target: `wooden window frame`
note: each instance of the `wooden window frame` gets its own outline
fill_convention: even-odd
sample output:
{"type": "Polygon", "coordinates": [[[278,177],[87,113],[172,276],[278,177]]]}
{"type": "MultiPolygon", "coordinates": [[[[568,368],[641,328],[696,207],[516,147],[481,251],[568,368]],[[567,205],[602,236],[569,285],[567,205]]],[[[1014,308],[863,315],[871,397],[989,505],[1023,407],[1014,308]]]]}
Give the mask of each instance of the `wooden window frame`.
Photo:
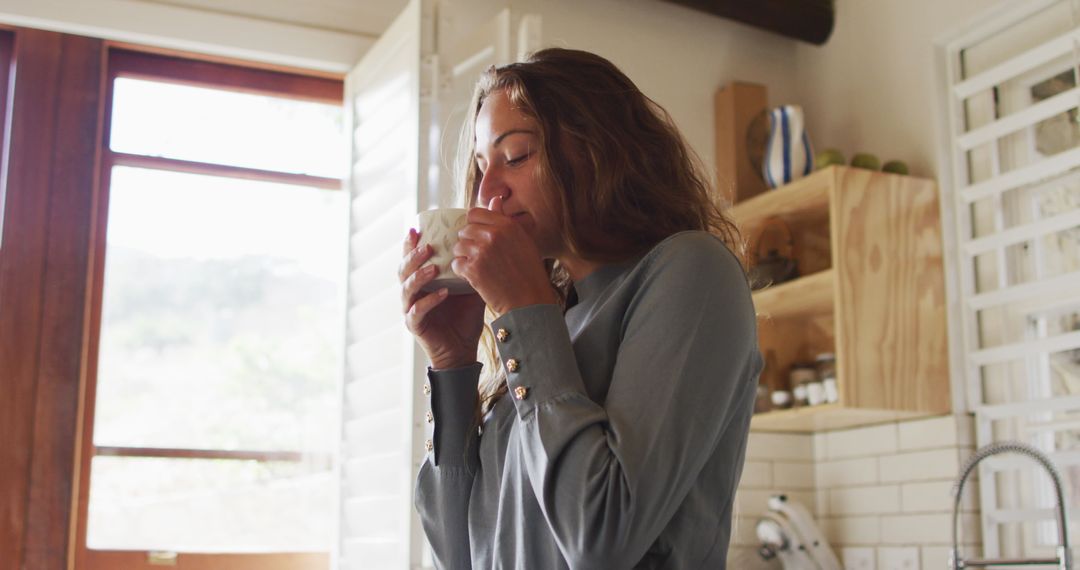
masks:
{"type": "Polygon", "coordinates": [[[9,134],[7,128],[9,121],[9,115],[11,111],[9,107],[9,90],[11,86],[11,76],[13,68],[15,35],[13,31],[0,27],[0,238],[2,238],[5,199],[6,195],[6,178],[9,134]]]}
{"type": "MultiPolygon", "coordinates": [[[[117,78],[135,78],[341,105],[343,100],[343,82],[341,78],[259,66],[254,67],[215,59],[183,57],[154,50],[141,51],[130,44],[108,44],[103,121],[95,229],[90,246],[91,257],[88,346],[80,443],[80,472],[76,507],[75,549],[77,570],[140,569],[158,569],[163,562],[158,554],[146,551],[96,550],[86,546],[92,457],[98,456],[201,458],[270,461],[290,461],[311,460],[312,456],[294,451],[270,452],[260,451],[94,446],[93,432],[104,279],[107,220],[111,171],[115,165],[314,187],[331,190],[342,190],[342,181],[338,179],[192,161],[115,152],[110,149],[111,113],[114,83],[117,78]]],[[[329,552],[231,553],[194,553],[182,552],[164,559],[165,564],[181,570],[203,570],[227,568],[231,570],[329,569],[329,552]]],[[[331,463],[331,457],[316,457],[316,461],[331,463]]]]}

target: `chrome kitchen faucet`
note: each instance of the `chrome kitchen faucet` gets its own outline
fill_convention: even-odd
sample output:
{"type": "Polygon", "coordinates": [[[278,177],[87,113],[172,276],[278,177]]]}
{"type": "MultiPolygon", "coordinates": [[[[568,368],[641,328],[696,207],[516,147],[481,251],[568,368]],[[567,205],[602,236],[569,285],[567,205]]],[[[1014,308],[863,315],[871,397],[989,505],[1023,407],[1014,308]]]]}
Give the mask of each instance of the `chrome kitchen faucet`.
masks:
{"type": "Polygon", "coordinates": [[[1067,522],[1063,489],[1059,473],[1048,457],[1037,449],[1027,444],[1018,442],[996,442],[980,448],[966,464],[953,488],[954,501],[953,516],[953,537],[949,560],[949,568],[955,570],[967,568],[982,568],[994,566],[1054,566],[1061,570],[1071,570],[1072,566],[1068,537],[1067,522]],[[960,505],[964,483],[979,462],[988,457],[1003,453],[1017,453],[1026,455],[1040,463],[1051,477],[1056,492],[1059,542],[1055,558],[1029,559],[965,559],[961,556],[958,540],[958,530],[960,505]]]}

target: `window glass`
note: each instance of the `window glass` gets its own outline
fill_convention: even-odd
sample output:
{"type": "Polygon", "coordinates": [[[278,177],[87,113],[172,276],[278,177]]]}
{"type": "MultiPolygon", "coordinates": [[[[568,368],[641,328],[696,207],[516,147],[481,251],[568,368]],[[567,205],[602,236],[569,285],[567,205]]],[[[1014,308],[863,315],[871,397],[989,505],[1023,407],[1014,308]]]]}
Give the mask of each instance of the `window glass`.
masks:
{"type": "Polygon", "coordinates": [[[117,166],[112,172],[94,434],[94,445],[259,450],[330,450],[337,442],[334,419],[342,363],[344,289],[347,249],[347,196],[344,192],[117,166]]]}
{"type": "Polygon", "coordinates": [[[110,146],[112,151],[341,179],[347,166],[347,150],[342,127],[343,115],[341,105],[310,102],[178,84],[120,77],[114,82],[110,146]]]}
{"type": "Polygon", "coordinates": [[[93,459],[87,544],[90,548],[116,550],[161,550],[183,552],[304,552],[331,551],[336,513],[333,496],[334,484],[332,472],[303,462],[297,463],[199,459],[109,457],[98,456],[93,459]]]}

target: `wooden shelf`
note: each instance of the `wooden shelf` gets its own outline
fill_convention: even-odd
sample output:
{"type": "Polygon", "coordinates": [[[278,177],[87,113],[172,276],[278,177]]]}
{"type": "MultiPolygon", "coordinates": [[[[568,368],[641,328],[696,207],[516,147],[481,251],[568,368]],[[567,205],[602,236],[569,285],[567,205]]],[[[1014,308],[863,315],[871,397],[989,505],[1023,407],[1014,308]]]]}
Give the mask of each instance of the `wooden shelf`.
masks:
{"type": "Polygon", "coordinates": [[[805,432],[838,429],[947,413],[951,410],[945,316],[943,256],[937,189],[933,181],[835,165],[816,172],[792,184],[760,194],[737,204],[729,211],[745,237],[753,240],[765,219],[778,216],[790,227],[795,245],[794,257],[805,277],[754,292],[760,348],[769,361],[762,379],[771,386],[783,385],[792,364],[812,362],[818,353],[835,353],[838,403],[764,413],[752,419],[753,430],[805,432]]]}
{"type": "Polygon", "coordinates": [[[922,417],[928,414],[917,412],[908,412],[893,410],[883,410],[848,408],[836,403],[815,406],[786,409],[754,414],[751,423],[751,430],[761,432],[810,433],[892,422],[908,418],[922,417]]]}
{"type": "Polygon", "coordinates": [[[831,269],[798,278],[794,280],[761,289],[753,293],[753,300],[758,316],[773,318],[809,316],[832,312],[834,295],[834,273],[831,269]]]}
{"type": "Polygon", "coordinates": [[[766,218],[774,216],[785,218],[800,218],[804,219],[808,216],[823,217],[827,215],[829,204],[829,192],[837,169],[842,167],[833,166],[816,172],[783,187],[768,191],[736,204],[730,210],[730,214],[744,231],[755,228],[766,218]]]}

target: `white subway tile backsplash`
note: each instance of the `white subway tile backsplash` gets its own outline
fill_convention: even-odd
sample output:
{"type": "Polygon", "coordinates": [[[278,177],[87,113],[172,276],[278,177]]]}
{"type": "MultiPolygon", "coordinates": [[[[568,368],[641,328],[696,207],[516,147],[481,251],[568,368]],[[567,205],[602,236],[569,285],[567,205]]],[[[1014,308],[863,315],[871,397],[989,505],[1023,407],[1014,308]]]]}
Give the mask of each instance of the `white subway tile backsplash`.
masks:
{"type": "MultiPolygon", "coordinates": [[[[952,485],[963,461],[973,453],[973,419],[967,415],[949,415],[861,428],[811,434],[752,433],[737,498],[736,515],[732,536],[733,551],[749,557],[758,544],[754,528],[771,495],[782,492],[811,510],[835,553],[841,558],[845,570],[915,570],[947,567],[948,548],[951,541],[952,485]]],[[[981,542],[978,514],[978,479],[968,479],[962,503],[961,532],[963,543],[973,549],[981,542]]],[[[751,568],[729,562],[731,568],[751,568]]]]}
{"type": "Polygon", "coordinates": [[[767,501],[776,491],[768,489],[747,489],[739,488],[736,494],[735,508],[737,515],[741,518],[755,518],[767,508],[767,501]]]}
{"type": "Polygon", "coordinates": [[[879,459],[880,463],[881,481],[886,482],[900,482],[945,479],[950,479],[956,476],[960,467],[959,460],[959,454],[956,447],[936,450],[906,453],[884,456],[879,459]]]}
{"type": "Polygon", "coordinates": [[[747,460],[744,464],[742,474],[738,488],[755,489],[769,489],[773,488],[773,463],[765,461],[757,461],[747,460]]]}
{"type": "MultiPolygon", "coordinates": [[[[881,543],[886,544],[946,545],[951,543],[952,531],[952,517],[951,512],[945,513],[909,515],[890,515],[881,517],[881,543]]],[[[971,514],[962,514],[960,518],[961,534],[966,542],[977,542],[981,541],[978,517],[971,514]]]]}
{"type": "Polygon", "coordinates": [[[893,453],[897,451],[897,424],[891,423],[882,425],[830,432],[826,433],[826,458],[831,459],[838,459],[854,457],[860,457],[893,453]]]}
{"type": "Polygon", "coordinates": [[[808,434],[787,434],[756,432],[750,432],[746,456],[747,460],[783,460],[787,461],[798,460],[813,461],[813,444],[812,437],[808,434]]]}
{"type": "Polygon", "coordinates": [[[839,553],[844,570],[876,570],[876,558],[875,549],[871,547],[844,547],[839,553]]]}
{"type": "MultiPolygon", "coordinates": [[[[954,499],[952,495],[953,479],[936,481],[905,483],[901,485],[901,501],[902,511],[906,513],[952,512],[954,499]]],[[[965,486],[961,504],[961,511],[971,511],[977,508],[978,483],[969,479],[965,486]]]]}
{"type": "Polygon", "coordinates": [[[763,490],[745,489],[739,489],[736,494],[736,507],[738,516],[755,519],[767,511],[769,497],[778,494],[785,494],[790,500],[799,502],[809,510],[812,515],[816,515],[816,507],[815,494],[811,491],[763,490]]]}
{"type": "Polygon", "coordinates": [[[829,490],[822,488],[818,488],[815,490],[817,509],[816,513],[820,516],[826,516],[831,514],[829,510],[828,499],[829,490]]]}
{"type": "Polygon", "coordinates": [[[819,522],[828,542],[835,548],[839,545],[877,545],[881,540],[879,516],[830,517],[820,517],[819,522]]]}
{"type": "Polygon", "coordinates": [[[949,568],[949,552],[952,546],[924,546],[920,548],[921,552],[921,561],[922,567],[928,570],[933,569],[945,569],[949,568]]]}
{"type": "Polygon", "coordinates": [[[921,566],[919,549],[916,547],[883,547],[878,549],[878,568],[881,570],[919,570],[921,566]]]}
{"type": "Polygon", "coordinates": [[[898,424],[899,443],[899,450],[911,450],[930,449],[950,447],[957,447],[957,422],[955,417],[951,415],[943,416],[904,422],[898,424]]]}
{"type": "Polygon", "coordinates": [[[760,546],[759,542],[756,536],[756,523],[759,519],[758,512],[747,513],[737,510],[733,517],[733,523],[730,541],[732,545],[753,546],[760,546]]]}
{"type": "Polygon", "coordinates": [[[786,490],[811,490],[815,488],[815,471],[814,464],[810,462],[783,462],[777,461],[772,464],[773,468],[773,477],[774,485],[777,489],[786,490]]]}
{"type": "Polygon", "coordinates": [[[841,488],[829,490],[829,500],[828,507],[830,515],[896,514],[900,512],[900,487],[896,485],[886,485],[884,486],[854,487],[841,488]]]}
{"type": "Polygon", "coordinates": [[[868,484],[879,483],[879,462],[876,457],[821,462],[816,464],[816,482],[819,487],[832,488],[850,485],[868,484]]]}
{"type": "Polygon", "coordinates": [[[816,433],[812,435],[813,456],[815,461],[820,461],[828,459],[827,454],[827,432],[822,432],[820,433],[816,433]]]}

